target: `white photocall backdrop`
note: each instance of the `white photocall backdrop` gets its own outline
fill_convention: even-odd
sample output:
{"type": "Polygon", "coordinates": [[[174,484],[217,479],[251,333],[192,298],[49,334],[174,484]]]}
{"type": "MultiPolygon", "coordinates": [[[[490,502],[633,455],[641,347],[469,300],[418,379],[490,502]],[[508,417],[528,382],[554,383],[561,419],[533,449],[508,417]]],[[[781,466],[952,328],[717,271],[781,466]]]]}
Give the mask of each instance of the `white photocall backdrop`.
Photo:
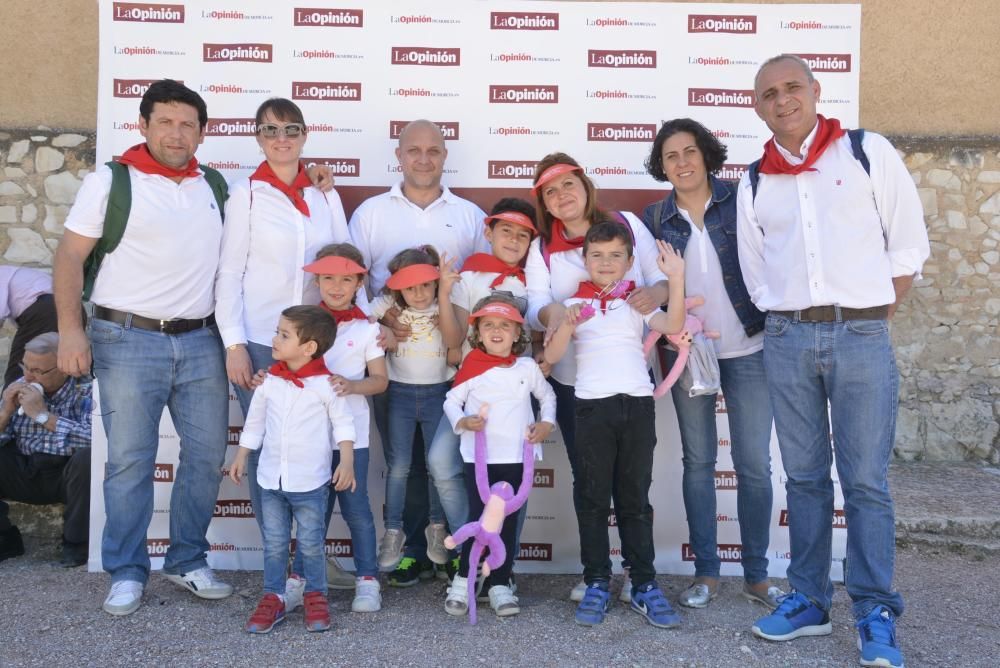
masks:
{"type": "MultiPolygon", "coordinates": [[[[563,2],[331,2],[275,3],[256,0],[146,3],[100,0],[100,48],[97,161],[103,163],[141,140],[137,124],[139,100],[150,82],[166,76],[180,80],[206,98],[210,120],[198,159],[223,171],[229,179],[248,175],[262,159],[253,136],[253,113],[264,98],[289,96],[301,106],[310,129],[305,156],[330,165],[347,208],[399,180],[393,152],[401,125],[417,117],[440,123],[449,142],[444,182],[488,209],[501,192],[527,196],[535,160],[557,149],[577,157],[601,190],[602,201],[637,211],[664,193],[642,166],[661,120],[688,115],[709,127],[730,149],[722,177],[737,179],[760,153],[769,132],[753,111],[753,77],[760,62],[779,52],[798,53],[808,60],[824,86],[819,111],[854,128],[858,120],[860,6],[563,2]]],[[[522,537],[519,572],[579,573],[579,548],[568,464],[557,432],[538,468],[522,537]]],[[[681,451],[673,405],[668,397],[657,402],[657,444],[651,500],[655,510],[656,568],[662,573],[693,574],[681,489],[681,451]]],[[[220,569],[261,569],[262,547],[245,489],[225,479],[209,531],[209,564],[220,569]]],[[[735,484],[724,398],[717,400],[719,447],[716,481],[722,574],[741,575],[735,484]]],[[[154,513],[147,537],[153,568],[160,568],[168,542],[169,499],[178,457],[177,435],[165,411],[154,479],[154,513]]],[[[769,574],[783,577],[788,563],[787,515],[781,459],[772,433],[773,502],[769,574]]],[[[94,432],[90,570],[99,570],[104,511],[102,484],[107,442],[100,419],[95,419],[94,432]]],[[[380,535],[385,466],[373,425],[368,489],[380,535]]],[[[841,580],[846,541],[840,487],[836,484],[833,578],[841,580]]],[[[351,565],[351,536],[337,511],[328,533],[328,551],[351,565]]],[[[241,413],[231,397],[228,462],[239,439],[241,413]]],[[[621,565],[617,531],[610,530],[615,566],[621,565]]]]}

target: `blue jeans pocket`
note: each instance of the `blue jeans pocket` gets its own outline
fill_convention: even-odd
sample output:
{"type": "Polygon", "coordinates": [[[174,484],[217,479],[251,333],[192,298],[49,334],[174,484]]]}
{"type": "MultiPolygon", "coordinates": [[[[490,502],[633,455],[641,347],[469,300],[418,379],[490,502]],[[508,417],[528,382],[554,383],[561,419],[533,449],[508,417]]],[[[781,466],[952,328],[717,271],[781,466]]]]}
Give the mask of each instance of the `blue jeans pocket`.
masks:
{"type": "Polygon", "coordinates": [[[124,338],[125,334],[125,328],[121,325],[104,320],[94,318],[88,323],[88,327],[90,338],[93,343],[110,344],[121,342],[124,338]]]}
{"type": "Polygon", "coordinates": [[[765,321],[765,336],[781,336],[786,332],[791,322],[789,318],[772,314],[768,314],[765,321]]]}
{"type": "Polygon", "coordinates": [[[846,320],[845,324],[848,330],[852,333],[862,335],[874,335],[883,334],[889,332],[886,320],[846,320]]]}

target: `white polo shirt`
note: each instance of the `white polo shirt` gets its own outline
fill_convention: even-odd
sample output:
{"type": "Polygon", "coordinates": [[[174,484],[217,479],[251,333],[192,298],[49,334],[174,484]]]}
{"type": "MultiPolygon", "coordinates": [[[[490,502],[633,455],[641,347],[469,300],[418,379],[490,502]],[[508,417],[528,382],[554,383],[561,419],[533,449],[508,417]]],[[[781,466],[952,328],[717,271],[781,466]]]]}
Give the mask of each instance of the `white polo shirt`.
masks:
{"type": "MultiPolygon", "coordinates": [[[[144,173],[130,166],[131,192],[130,218],[121,241],[115,250],[104,258],[91,295],[91,301],[98,305],[155,319],[194,319],[206,317],[214,311],[214,284],[219,261],[223,224],[213,192],[203,176],[186,178],[178,184],[165,176],[144,173]]],[[[112,177],[110,168],[103,164],[85,178],[65,223],[65,228],[82,236],[96,239],[101,237],[112,177]]]]}
{"type": "Polygon", "coordinates": [[[216,317],[224,345],[250,342],[269,345],[282,310],[293,305],[319,303],[320,295],[313,275],[302,272],[302,267],[315,259],[316,252],[327,244],[350,241],[346,219],[339,196],[334,190],[324,194],[312,186],[302,190],[311,216],[304,216],[284,193],[266,182],[241,178],[231,184],[222,239],[222,249],[216,286],[216,317]]]}
{"type": "Polygon", "coordinates": [[[444,410],[456,433],[461,436],[460,452],[466,464],[474,462],[475,432],[460,429],[456,426],[461,417],[478,415],[480,407],[485,403],[489,406],[486,425],[488,464],[523,463],[523,445],[528,427],[535,422],[530,400],[532,394],[540,403],[540,421],[555,423],[556,396],[533,359],[520,357],[509,367],[496,367],[453,388],[446,396],[444,410]]]}
{"type": "Polygon", "coordinates": [[[240,440],[240,446],[253,450],[261,449],[257,472],[258,483],[265,489],[307,493],[331,482],[333,445],[340,441],[355,441],[354,418],[343,399],[335,394],[326,375],[302,378],[304,387],[300,388],[291,382],[269,374],[264,381],[254,392],[240,440]],[[331,442],[331,424],[334,438],[331,442]]]}
{"type": "MultiPolygon", "coordinates": [[[[339,324],[334,344],[324,355],[324,362],[330,371],[349,380],[360,380],[364,378],[368,362],[383,357],[386,352],[378,345],[379,325],[365,320],[352,320],[339,324]]],[[[353,394],[342,397],[346,402],[353,416],[356,435],[354,449],[367,448],[369,444],[370,411],[367,396],[353,394]]],[[[338,449],[335,442],[333,448],[338,449]]]]}
{"type": "Polygon", "coordinates": [[[369,290],[371,295],[378,295],[389,276],[387,264],[399,251],[429,243],[440,253],[444,252],[460,266],[468,256],[476,252],[491,252],[483,233],[485,213],[475,204],[453,194],[445,186],[440,197],[422,210],[403,195],[401,184],[397,183],[388,192],[366,199],[352,215],[349,226],[351,238],[362,254],[369,270],[369,290]]]}

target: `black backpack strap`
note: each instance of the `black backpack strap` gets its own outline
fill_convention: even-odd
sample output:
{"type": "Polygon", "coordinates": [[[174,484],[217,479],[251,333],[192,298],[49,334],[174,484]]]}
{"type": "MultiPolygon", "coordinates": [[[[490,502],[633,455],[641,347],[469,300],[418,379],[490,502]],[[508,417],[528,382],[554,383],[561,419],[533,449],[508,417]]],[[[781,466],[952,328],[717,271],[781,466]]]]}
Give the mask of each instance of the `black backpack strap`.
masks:
{"type": "Polygon", "coordinates": [[[747,170],[748,178],[752,191],[752,201],[755,201],[758,188],[759,178],[759,172],[761,160],[759,159],[750,164],[747,170]]]}
{"type": "Polygon", "coordinates": [[[101,236],[84,262],[84,270],[83,300],[89,300],[99,269],[105,255],[114,251],[122,239],[128,219],[131,205],[131,185],[128,167],[115,161],[105,163],[112,173],[112,179],[101,236]]]}
{"type": "Polygon", "coordinates": [[[864,128],[858,128],[847,131],[850,140],[852,151],[855,158],[861,163],[867,174],[870,175],[871,169],[870,162],[863,148],[862,143],[865,132],[864,128]]]}
{"type": "Polygon", "coordinates": [[[228,198],[228,186],[224,177],[220,172],[203,164],[199,164],[199,167],[202,171],[206,180],[210,186],[215,197],[219,209],[220,217],[224,222],[224,205],[228,198]]]}
{"type": "Polygon", "coordinates": [[[660,235],[662,230],[661,216],[665,199],[662,199],[657,201],[654,207],[651,221],[652,225],[651,231],[653,235],[654,239],[661,239],[660,235]]]}

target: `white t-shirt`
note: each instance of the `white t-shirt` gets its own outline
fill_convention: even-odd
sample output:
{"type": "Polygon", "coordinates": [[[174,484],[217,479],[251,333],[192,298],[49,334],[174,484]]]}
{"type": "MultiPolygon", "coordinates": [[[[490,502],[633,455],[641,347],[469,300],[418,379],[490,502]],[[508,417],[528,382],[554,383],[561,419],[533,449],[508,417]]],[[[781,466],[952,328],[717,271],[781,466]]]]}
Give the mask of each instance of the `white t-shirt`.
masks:
{"type": "MultiPolygon", "coordinates": [[[[500,272],[463,271],[460,275],[462,279],[453,286],[450,298],[452,304],[464,309],[471,315],[474,306],[480,300],[496,291],[504,291],[509,292],[516,297],[526,297],[527,292],[525,284],[514,276],[508,276],[494,288],[489,287],[493,280],[498,276],[500,272]]],[[[463,341],[462,354],[463,359],[472,350],[467,338],[463,341]]],[[[531,356],[530,345],[529,349],[525,351],[525,355],[531,356]]],[[[468,334],[473,330],[471,324],[468,328],[468,334]]]]}
{"type": "MultiPolygon", "coordinates": [[[[406,340],[398,342],[396,350],[386,355],[389,380],[411,384],[434,384],[448,381],[454,376],[455,368],[447,364],[447,349],[437,322],[439,310],[436,298],[431,306],[425,309],[402,308],[398,322],[411,328],[411,334],[406,340]]],[[[389,294],[383,294],[372,302],[372,314],[379,319],[391,308],[396,305],[394,298],[389,294]]]]}
{"type": "Polygon", "coordinates": [[[326,375],[314,376],[302,379],[304,387],[300,388],[291,382],[269,374],[264,381],[254,392],[240,440],[240,446],[253,450],[261,449],[257,472],[257,481],[263,489],[303,492],[311,491],[331,482],[333,445],[340,441],[355,441],[354,418],[343,398],[336,396],[326,375]],[[331,442],[331,423],[334,438],[331,442]]]}
{"type": "Polygon", "coordinates": [[[313,187],[303,188],[303,196],[309,208],[310,217],[303,216],[283,192],[265,182],[241,177],[230,186],[216,289],[216,317],[225,346],[249,341],[269,345],[282,310],[293,305],[319,303],[320,295],[313,275],[302,271],[303,266],[313,261],[318,250],[327,244],[350,241],[346,220],[339,195],[334,191],[324,194],[313,187]]]}
{"type": "MultiPolygon", "coordinates": [[[[104,258],[91,295],[91,301],[101,306],[154,319],[196,319],[206,317],[215,311],[214,284],[219,261],[223,224],[214,194],[204,176],[188,177],[178,184],[165,176],[144,173],[130,166],[131,192],[130,217],[118,247],[104,258]]],[[[112,180],[111,170],[104,164],[85,178],[65,223],[66,229],[85,237],[97,239],[102,236],[105,213],[112,180]]]]}
{"type": "Polygon", "coordinates": [[[466,258],[476,252],[491,252],[483,233],[485,213],[475,204],[453,194],[445,187],[440,197],[423,209],[409,201],[403,194],[401,185],[397,183],[388,192],[366,199],[352,215],[349,226],[351,238],[362,254],[368,268],[369,291],[371,295],[379,295],[390,274],[387,268],[388,262],[402,250],[426,244],[432,245],[439,253],[444,252],[460,266],[466,258]]]}
{"type": "MultiPolygon", "coordinates": [[[[577,326],[573,336],[576,360],[575,397],[582,399],[598,399],[620,394],[635,396],[651,396],[653,390],[647,360],[643,353],[644,325],[662,311],[656,310],[644,316],[621,299],[608,301],[606,312],[601,311],[599,301],[594,303],[596,314],[588,320],[577,326]]],[[[571,298],[563,303],[568,307],[577,303],[591,304],[591,299],[571,298]]]]}
{"type": "MultiPolygon", "coordinates": [[[[589,275],[584,266],[582,249],[550,254],[550,266],[546,267],[541,250],[541,236],[532,241],[529,249],[526,266],[527,291],[529,306],[526,320],[531,327],[541,331],[545,329],[538,319],[538,313],[550,303],[564,301],[576,293],[580,282],[589,280],[589,275]]],[[[622,212],[629,224],[635,241],[634,263],[624,279],[634,281],[637,287],[645,287],[667,279],[658,267],[656,261],[658,253],[653,237],[644,225],[631,212],[622,212]]],[[[576,377],[575,357],[572,342],[564,357],[552,369],[550,376],[564,385],[574,386],[576,377]]]]}
{"type": "MultiPolygon", "coordinates": [[[[368,362],[384,356],[386,352],[376,343],[380,329],[378,324],[362,320],[352,320],[338,324],[337,334],[333,345],[324,356],[324,361],[327,367],[332,373],[340,375],[349,380],[360,380],[364,378],[368,362]]],[[[370,411],[367,396],[352,394],[343,397],[353,415],[356,435],[354,449],[367,448],[369,444],[370,411]]],[[[338,446],[334,442],[334,450],[338,446]]]]}
{"type": "Polygon", "coordinates": [[[535,422],[529,396],[534,395],[540,405],[540,421],[555,423],[556,396],[533,359],[520,357],[509,367],[496,367],[454,387],[446,396],[444,410],[457,434],[461,436],[461,454],[466,463],[474,463],[475,432],[460,429],[456,426],[461,417],[478,415],[480,407],[486,403],[489,407],[486,424],[488,464],[522,463],[523,459],[523,446],[528,427],[535,422]]]}

